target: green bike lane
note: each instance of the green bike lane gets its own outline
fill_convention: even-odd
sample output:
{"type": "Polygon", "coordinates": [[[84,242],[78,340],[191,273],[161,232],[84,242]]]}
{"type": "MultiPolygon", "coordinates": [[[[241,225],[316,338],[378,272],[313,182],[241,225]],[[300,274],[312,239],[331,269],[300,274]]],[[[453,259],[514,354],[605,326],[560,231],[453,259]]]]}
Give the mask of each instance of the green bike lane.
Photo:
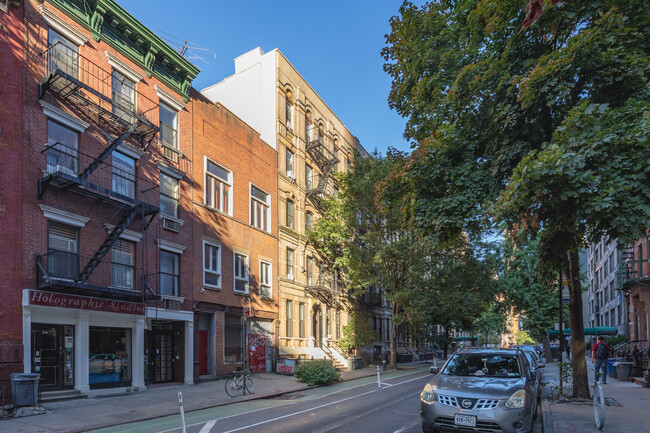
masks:
{"type": "MultiPolygon", "coordinates": [[[[227,403],[217,406],[185,412],[185,423],[188,430],[198,431],[197,427],[214,420],[221,420],[274,408],[292,405],[303,402],[325,398],[331,395],[359,388],[377,384],[377,376],[373,375],[341,382],[330,385],[303,389],[283,394],[267,395],[261,398],[238,401],[238,397],[231,399],[227,403]]],[[[103,428],[91,431],[98,433],[168,433],[180,431],[181,425],[180,406],[175,413],[152,419],[140,421],[103,428]]],[[[385,386],[390,386],[389,381],[409,375],[417,374],[421,375],[428,370],[428,366],[381,373],[381,383],[386,382],[385,386]]],[[[183,401],[187,402],[188,397],[184,396],[183,401]]]]}

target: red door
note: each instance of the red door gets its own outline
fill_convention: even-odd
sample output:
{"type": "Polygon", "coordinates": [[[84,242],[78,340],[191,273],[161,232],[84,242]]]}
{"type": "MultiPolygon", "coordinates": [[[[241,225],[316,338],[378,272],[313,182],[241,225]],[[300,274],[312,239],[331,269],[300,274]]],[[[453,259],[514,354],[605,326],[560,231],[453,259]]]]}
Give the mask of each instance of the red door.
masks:
{"type": "Polygon", "coordinates": [[[208,375],[208,331],[201,331],[200,329],[199,334],[199,375],[208,375]]]}
{"type": "Polygon", "coordinates": [[[248,336],[249,364],[249,367],[252,372],[266,372],[266,338],[264,335],[250,334],[248,336]]]}

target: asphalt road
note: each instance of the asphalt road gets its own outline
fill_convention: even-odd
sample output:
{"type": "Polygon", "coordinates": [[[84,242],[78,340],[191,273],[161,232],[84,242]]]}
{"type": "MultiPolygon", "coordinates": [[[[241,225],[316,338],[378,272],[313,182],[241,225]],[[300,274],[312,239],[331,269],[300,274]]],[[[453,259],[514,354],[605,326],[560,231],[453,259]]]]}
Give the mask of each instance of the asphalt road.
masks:
{"type": "MultiPolygon", "coordinates": [[[[431,376],[428,372],[419,371],[383,380],[381,390],[377,389],[376,378],[366,378],[264,400],[256,400],[187,413],[185,419],[187,433],[222,433],[247,432],[284,433],[327,432],[384,433],[420,433],[421,429],[418,415],[420,391],[431,376]]],[[[99,431],[181,433],[180,416],[123,425],[116,428],[99,431]]],[[[532,433],[542,432],[539,421],[532,433]]]]}

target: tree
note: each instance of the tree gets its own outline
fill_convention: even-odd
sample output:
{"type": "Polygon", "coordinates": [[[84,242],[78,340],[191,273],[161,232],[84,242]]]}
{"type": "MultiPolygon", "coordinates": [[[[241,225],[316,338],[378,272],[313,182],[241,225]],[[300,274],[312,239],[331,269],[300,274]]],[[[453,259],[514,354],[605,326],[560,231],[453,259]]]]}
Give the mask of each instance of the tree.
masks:
{"type": "Polygon", "coordinates": [[[404,135],[418,145],[402,169],[388,177],[383,187],[386,197],[399,203],[408,224],[423,231],[432,242],[444,246],[466,236],[475,236],[495,221],[521,227],[539,239],[540,265],[550,271],[563,269],[569,280],[572,337],[574,397],[589,397],[585,357],[578,252],[585,240],[594,241],[605,235],[627,241],[642,235],[650,223],[650,121],[649,82],[650,20],[645,0],[597,0],[586,2],[561,2],[548,10],[524,32],[519,31],[525,15],[521,0],[440,0],[418,7],[406,1],[392,21],[384,52],[385,69],[393,80],[388,104],[408,119],[404,135]]]}
{"type": "Polygon", "coordinates": [[[356,353],[363,346],[379,339],[378,333],[371,327],[366,318],[359,313],[356,312],[349,315],[349,319],[348,324],[342,327],[343,337],[339,342],[339,346],[348,353],[356,353]]]}

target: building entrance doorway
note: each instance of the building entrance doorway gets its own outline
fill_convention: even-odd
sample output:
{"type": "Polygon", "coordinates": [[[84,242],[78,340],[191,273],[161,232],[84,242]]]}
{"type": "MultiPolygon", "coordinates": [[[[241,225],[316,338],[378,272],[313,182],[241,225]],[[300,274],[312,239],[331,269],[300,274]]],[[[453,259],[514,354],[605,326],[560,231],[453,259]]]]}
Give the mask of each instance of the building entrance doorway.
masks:
{"type": "Polygon", "coordinates": [[[39,383],[43,390],[58,390],[74,387],[74,326],[68,325],[32,324],[31,336],[32,340],[32,372],[42,375],[39,383]]]}
{"type": "Polygon", "coordinates": [[[319,348],[322,346],[323,324],[322,317],[322,313],[320,307],[315,306],[313,310],[312,319],[312,329],[314,340],[314,345],[319,348]]]}
{"type": "Polygon", "coordinates": [[[145,333],[146,360],[148,363],[147,375],[150,383],[162,383],[175,381],[175,368],[174,335],[172,322],[158,322],[153,325],[152,330],[145,333]]]}

